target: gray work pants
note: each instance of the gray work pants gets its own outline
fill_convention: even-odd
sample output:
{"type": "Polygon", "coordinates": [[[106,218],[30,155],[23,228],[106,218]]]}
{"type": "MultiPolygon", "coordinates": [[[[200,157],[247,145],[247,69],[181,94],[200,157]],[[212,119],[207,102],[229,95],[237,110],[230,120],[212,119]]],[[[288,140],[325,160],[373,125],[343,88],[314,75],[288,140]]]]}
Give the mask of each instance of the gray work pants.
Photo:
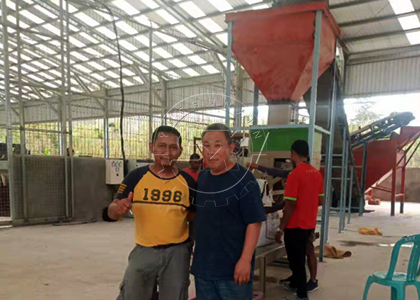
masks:
{"type": "Polygon", "coordinates": [[[151,300],[157,278],[159,278],[159,300],[188,300],[188,288],[190,283],[189,276],[190,260],[192,249],[192,243],[188,242],[182,244],[165,248],[155,248],[145,247],[138,245],[133,249],[129,256],[127,269],[120,287],[120,293],[116,300],[151,300]]]}

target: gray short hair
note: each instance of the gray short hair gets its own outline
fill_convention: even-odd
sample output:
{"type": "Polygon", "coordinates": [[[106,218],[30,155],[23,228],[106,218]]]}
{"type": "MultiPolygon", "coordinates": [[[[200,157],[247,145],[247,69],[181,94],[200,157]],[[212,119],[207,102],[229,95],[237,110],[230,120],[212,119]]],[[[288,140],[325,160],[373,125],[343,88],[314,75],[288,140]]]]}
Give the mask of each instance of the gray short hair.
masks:
{"type": "Polygon", "coordinates": [[[213,123],[215,124],[208,125],[204,131],[203,130],[201,137],[203,141],[203,139],[205,134],[212,131],[219,131],[224,132],[226,138],[228,142],[228,144],[231,144],[233,142],[231,136],[232,135],[230,129],[225,125],[221,123],[213,123]]]}

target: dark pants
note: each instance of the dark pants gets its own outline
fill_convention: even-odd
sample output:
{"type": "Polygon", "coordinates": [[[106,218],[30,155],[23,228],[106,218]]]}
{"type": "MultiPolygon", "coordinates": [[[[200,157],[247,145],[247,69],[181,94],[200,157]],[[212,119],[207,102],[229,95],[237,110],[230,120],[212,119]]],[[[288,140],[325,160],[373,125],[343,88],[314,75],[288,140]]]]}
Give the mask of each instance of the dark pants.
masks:
{"type": "Polygon", "coordinates": [[[284,240],[290,268],[292,271],[292,277],[290,285],[293,288],[297,288],[297,296],[300,298],[307,298],[306,281],[307,281],[306,272],[306,249],[308,241],[311,235],[313,230],[306,230],[297,228],[295,229],[286,229],[284,233],[284,240]]]}
{"type": "Polygon", "coordinates": [[[252,281],[247,283],[240,286],[235,283],[233,279],[231,280],[207,280],[199,277],[195,277],[196,293],[196,299],[199,300],[252,300],[253,294],[253,285],[252,281]]]}

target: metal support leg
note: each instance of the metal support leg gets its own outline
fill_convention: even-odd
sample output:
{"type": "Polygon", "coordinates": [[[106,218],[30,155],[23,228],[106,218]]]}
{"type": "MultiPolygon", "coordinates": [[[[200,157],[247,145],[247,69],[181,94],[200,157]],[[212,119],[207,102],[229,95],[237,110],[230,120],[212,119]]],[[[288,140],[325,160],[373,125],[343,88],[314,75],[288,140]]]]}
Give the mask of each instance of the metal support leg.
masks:
{"type": "Polygon", "coordinates": [[[391,201],[391,216],[395,216],[395,211],[396,193],[396,185],[397,183],[396,178],[397,168],[398,167],[394,166],[392,172],[392,176],[391,201]]]}
{"type": "Polygon", "coordinates": [[[405,168],[406,161],[406,157],[404,157],[404,166],[401,171],[401,194],[402,194],[400,202],[400,213],[403,214],[404,214],[405,195],[405,190],[406,172],[406,166],[405,168]]]}
{"type": "Polygon", "coordinates": [[[18,82],[19,104],[20,137],[21,155],[22,165],[21,163],[22,175],[22,188],[23,216],[25,222],[28,218],[27,195],[27,189],[26,166],[26,140],[25,121],[25,117],[24,102],[22,96],[22,69],[21,71],[22,60],[21,56],[22,48],[21,37],[19,27],[20,29],[20,0],[16,0],[15,3],[16,26],[17,26],[16,34],[17,42],[17,54],[18,82]]]}
{"type": "Polygon", "coordinates": [[[68,219],[70,215],[69,210],[69,197],[68,174],[67,147],[67,134],[66,105],[66,98],[67,100],[66,91],[66,71],[65,73],[66,66],[65,61],[64,26],[64,1],[60,0],[60,7],[59,11],[60,19],[60,37],[61,43],[60,47],[61,65],[61,76],[62,74],[61,83],[61,96],[60,109],[61,107],[60,116],[61,129],[62,149],[62,155],[64,158],[64,173],[65,183],[64,181],[65,189],[65,215],[68,219]]]}
{"type": "Polygon", "coordinates": [[[12,122],[12,111],[10,89],[9,52],[8,35],[7,16],[9,8],[6,4],[6,0],[2,0],[1,6],[3,27],[2,28],[3,55],[3,62],[5,94],[6,121],[7,135],[7,155],[8,161],[9,183],[10,211],[12,220],[16,220],[16,214],[14,202],[14,185],[13,152],[13,145],[12,122]]]}
{"type": "Polygon", "coordinates": [[[230,128],[230,115],[231,93],[231,74],[232,52],[232,46],[233,40],[232,33],[233,23],[229,21],[228,26],[228,37],[227,58],[226,80],[225,99],[225,125],[230,128]]]}
{"type": "Polygon", "coordinates": [[[259,90],[256,84],[254,84],[254,88],[253,103],[253,126],[259,125],[258,124],[258,114],[259,96],[259,90]]]}
{"type": "Polygon", "coordinates": [[[347,197],[347,193],[348,169],[348,149],[349,149],[348,145],[348,141],[346,139],[345,148],[345,156],[344,158],[345,162],[345,166],[343,171],[344,175],[344,182],[343,201],[343,205],[342,214],[341,218],[342,220],[341,224],[342,226],[341,230],[344,230],[345,226],[346,206],[347,197]]]}
{"type": "Polygon", "coordinates": [[[325,175],[324,184],[325,188],[325,195],[324,204],[322,210],[321,228],[320,251],[319,261],[323,263],[324,257],[324,247],[328,242],[329,221],[331,201],[332,197],[332,186],[331,182],[333,161],[334,146],[335,130],[336,110],[337,90],[337,82],[335,77],[337,70],[337,66],[335,61],[333,67],[332,86],[332,92],[329,112],[330,110],[329,127],[330,135],[327,135],[326,152],[325,175]]]}
{"type": "Polygon", "coordinates": [[[364,144],[363,155],[362,174],[361,185],[361,192],[359,206],[359,216],[363,216],[364,209],[365,203],[366,180],[367,167],[368,151],[368,143],[366,143],[364,144]]]}
{"type": "MultiPolygon", "coordinates": [[[[350,182],[349,191],[349,196],[348,213],[348,223],[349,225],[351,221],[351,217],[352,201],[353,183],[354,171],[354,166],[351,166],[350,182]]],[[[351,152],[351,149],[350,150],[351,152]]]]}
{"type": "MultiPolygon", "coordinates": [[[[152,67],[153,53],[153,32],[151,28],[149,31],[149,141],[152,141],[153,127],[153,105],[152,107],[153,101],[153,94],[152,96],[153,90],[153,82],[152,73],[153,65],[152,67]]],[[[152,155],[150,151],[149,152],[149,159],[151,159],[152,155]]]]}
{"type": "Polygon", "coordinates": [[[317,95],[317,91],[319,68],[320,47],[321,37],[322,11],[320,10],[316,12],[315,33],[314,51],[313,62],[312,78],[311,93],[311,98],[309,116],[310,120],[309,125],[309,134],[308,138],[309,150],[309,154],[311,158],[313,157],[314,145],[315,129],[316,113],[317,95]]]}
{"type": "Polygon", "coordinates": [[[346,193],[345,188],[345,184],[346,162],[347,144],[346,131],[344,127],[343,130],[343,145],[342,154],[341,179],[340,194],[339,215],[339,220],[338,233],[341,233],[342,229],[343,217],[343,211],[345,208],[345,197],[346,193]]]}
{"type": "Polygon", "coordinates": [[[107,159],[109,158],[109,100],[105,98],[104,101],[104,158],[107,159]]]}

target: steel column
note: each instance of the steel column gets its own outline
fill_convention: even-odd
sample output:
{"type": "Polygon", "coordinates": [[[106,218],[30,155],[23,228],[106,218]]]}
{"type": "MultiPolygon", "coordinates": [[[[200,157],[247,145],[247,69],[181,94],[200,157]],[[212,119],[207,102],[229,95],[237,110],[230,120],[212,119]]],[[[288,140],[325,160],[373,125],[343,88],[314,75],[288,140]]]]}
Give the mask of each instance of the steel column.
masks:
{"type": "Polygon", "coordinates": [[[232,48],[233,38],[232,33],[233,23],[229,21],[228,26],[228,36],[227,57],[226,78],[225,100],[225,125],[230,128],[230,119],[231,89],[231,74],[232,52],[232,48]]]}
{"type": "MultiPolygon", "coordinates": [[[[68,134],[69,138],[69,144],[70,152],[69,150],[70,162],[70,172],[71,188],[70,186],[71,192],[71,217],[74,218],[75,216],[75,200],[74,177],[74,170],[73,145],[72,128],[73,130],[72,121],[73,123],[72,116],[72,101],[66,101],[66,107],[68,122],[69,130],[68,134]]],[[[66,76],[67,82],[67,99],[71,99],[71,75],[70,52],[70,27],[69,4],[66,0],[66,7],[65,11],[66,19],[66,60],[67,78],[66,76]]]]}
{"type": "Polygon", "coordinates": [[[345,208],[345,203],[344,205],[346,192],[345,189],[345,181],[346,163],[347,150],[346,152],[347,147],[347,143],[346,132],[345,128],[343,128],[343,144],[342,155],[341,160],[342,158],[341,173],[341,184],[339,213],[339,224],[338,233],[341,233],[342,229],[343,218],[343,211],[345,208]]]}
{"type": "Polygon", "coordinates": [[[396,189],[397,179],[396,181],[397,166],[394,166],[392,170],[392,180],[391,197],[391,216],[395,216],[395,209],[396,193],[396,189]]]}
{"type": "Polygon", "coordinates": [[[61,79],[61,99],[60,104],[61,112],[60,110],[61,135],[62,143],[61,141],[62,151],[62,155],[64,158],[65,196],[65,215],[68,219],[70,215],[69,208],[69,197],[68,174],[67,147],[67,136],[66,101],[66,70],[64,40],[65,42],[64,33],[64,12],[64,1],[60,0],[60,8],[59,12],[60,18],[60,41],[61,71],[62,78],[61,79]]]}
{"type": "Polygon", "coordinates": [[[17,45],[17,57],[18,79],[18,92],[19,110],[20,132],[21,158],[22,162],[21,168],[22,170],[22,189],[23,211],[23,216],[25,222],[28,218],[27,197],[27,189],[26,166],[26,141],[25,122],[25,118],[24,105],[22,95],[22,72],[21,68],[22,62],[21,54],[22,50],[22,44],[20,32],[20,0],[15,0],[16,31],[17,45]]]}
{"type": "Polygon", "coordinates": [[[259,97],[259,89],[255,83],[254,86],[253,103],[253,126],[259,125],[258,124],[258,115],[259,97]]]}
{"type": "Polygon", "coordinates": [[[322,209],[321,230],[320,252],[319,261],[321,262],[325,259],[323,258],[324,252],[324,247],[328,242],[329,224],[330,210],[332,195],[332,181],[331,183],[333,160],[334,149],[335,129],[336,112],[337,94],[337,66],[335,62],[333,63],[332,90],[329,112],[329,122],[328,127],[330,134],[326,136],[327,140],[326,147],[325,180],[324,181],[324,204],[322,209]]]}
{"type": "MultiPolygon", "coordinates": [[[[153,47],[153,41],[152,43],[153,37],[153,32],[151,27],[149,30],[149,141],[152,142],[153,126],[153,112],[152,108],[153,102],[153,97],[152,92],[153,94],[153,90],[152,83],[153,85],[152,77],[152,73],[153,47]]],[[[150,151],[149,152],[149,159],[151,159],[152,155],[150,151]]]]}
{"type": "Polygon", "coordinates": [[[107,159],[109,158],[109,101],[108,99],[104,99],[104,158],[107,159]]]}
{"type": "Polygon", "coordinates": [[[316,12],[315,33],[314,49],[313,64],[312,77],[311,94],[311,98],[309,116],[310,120],[309,125],[309,134],[308,138],[309,150],[309,154],[311,158],[313,157],[314,143],[315,131],[316,111],[318,83],[319,66],[320,48],[321,36],[322,14],[323,12],[320,10],[316,12]]]}
{"type": "Polygon", "coordinates": [[[236,81],[235,87],[236,93],[236,97],[234,105],[234,127],[238,128],[242,127],[242,112],[243,90],[243,74],[244,72],[242,68],[239,63],[240,62],[236,62],[236,69],[235,73],[236,81]]]}
{"type": "Polygon", "coordinates": [[[2,12],[2,20],[4,23],[2,30],[3,48],[4,77],[5,95],[6,120],[7,136],[7,155],[8,161],[9,183],[10,210],[12,220],[16,220],[16,215],[14,199],[14,185],[13,152],[13,146],[12,123],[12,111],[10,89],[10,84],[9,57],[8,31],[7,20],[8,8],[5,2],[8,0],[2,0],[2,4],[1,8],[2,12]]]}
{"type": "Polygon", "coordinates": [[[366,143],[364,144],[363,155],[362,171],[361,188],[361,192],[359,206],[359,216],[363,216],[365,201],[366,181],[367,166],[368,152],[368,143],[366,143]]]}
{"type": "Polygon", "coordinates": [[[402,172],[401,177],[401,193],[403,196],[401,197],[400,204],[400,213],[402,214],[404,213],[405,195],[405,189],[406,171],[406,157],[404,157],[404,166],[401,171],[402,172]]]}
{"type": "Polygon", "coordinates": [[[345,166],[343,170],[344,174],[344,189],[342,203],[343,201],[343,208],[341,212],[342,216],[341,217],[342,223],[341,221],[341,226],[342,226],[341,230],[344,230],[345,226],[346,208],[347,193],[348,179],[348,159],[349,153],[348,155],[349,149],[349,142],[347,138],[347,130],[345,127],[344,129],[346,133],[345,152],[344,163],[345,161],[345,166]]]}
{"type": "MultiPolygon", "coordinates": [[[[351,218],[352,199],[353,185],[354,169],[354,165],[352,165],[351,168],[351,172],[350,177],[351,175],[350,182],[349,198],[348,213],[348,224],[350,224],[351,218]]],[[[351,149],[348,151],[352,151],[351,149]]]]}

